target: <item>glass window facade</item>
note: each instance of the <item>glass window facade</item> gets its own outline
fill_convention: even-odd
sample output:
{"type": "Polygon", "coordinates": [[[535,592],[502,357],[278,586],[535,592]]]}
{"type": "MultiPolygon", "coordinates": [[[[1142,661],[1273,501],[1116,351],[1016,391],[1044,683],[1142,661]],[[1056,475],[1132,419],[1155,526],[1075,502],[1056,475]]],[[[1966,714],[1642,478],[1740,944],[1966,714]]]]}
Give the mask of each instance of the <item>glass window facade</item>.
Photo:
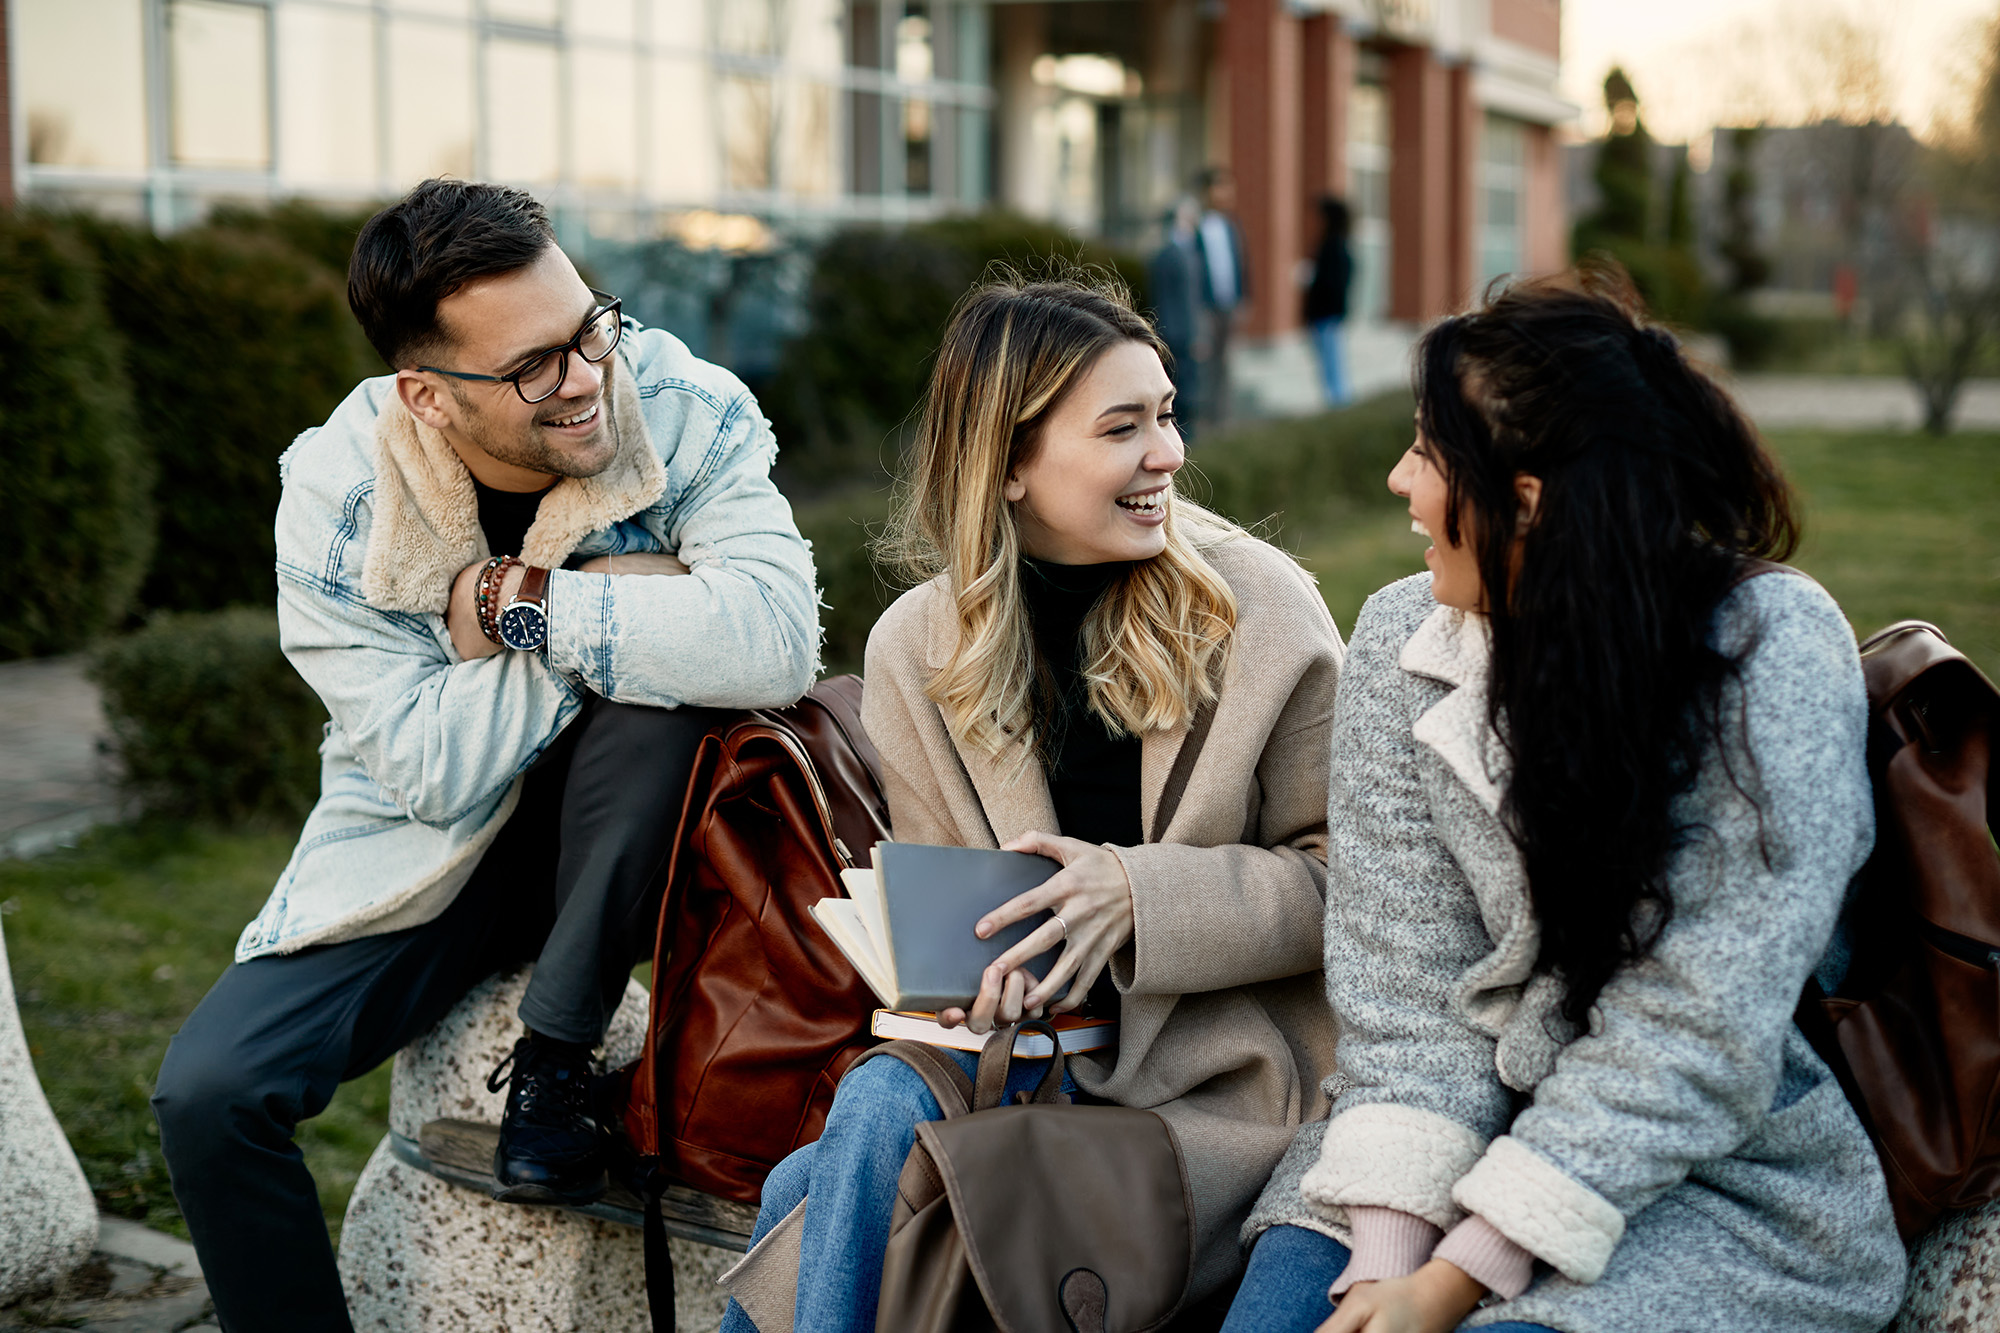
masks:
{"type": "Polygon", "coordinates": [[[1519,272],[1524,268],[1524,198],[1526,178],[1526,128],[1521,122],[1490,113],[1483,120],[1479,168],[1479,212],[1478,257],[1481,285],[1500,275],[1519,272]]]}
{"type": "Polygon", "coordinates": [[[1390,106],[1386,89],[1374,69],[1363,69],[1364,77],[1354,84],[1349,101],[1347,160],[1355,269],[1350,300],[1351,315],[1363,319],[1383,319],[1388,309],[1391,251],[1389,208],[1389,183],[1392,164],[1390,106]]]}
{"type": "Polygon", "coordinates": [[[781,217],[799,213],[896,217],[983,203],[990,197],[991,80],[988,5],[982,0],[11,0],[26,152],[21,188],[117,187],[157,200],[157,220],[199,216],[202,198],[261,191],[355,198],[390,196],[431,175],[483,176],[524,185],[595,219],[623,209],[648,233],[655,214],[700,207],[781,217]]]}
{"type": "Polygon", "coordinates": [[[149,131],[145,67],[144,20],[141,0],[15,0],[10,6],[18,52],[12,64],[19,91],[29,165],[135,172],[147,168],[149,131]]]}

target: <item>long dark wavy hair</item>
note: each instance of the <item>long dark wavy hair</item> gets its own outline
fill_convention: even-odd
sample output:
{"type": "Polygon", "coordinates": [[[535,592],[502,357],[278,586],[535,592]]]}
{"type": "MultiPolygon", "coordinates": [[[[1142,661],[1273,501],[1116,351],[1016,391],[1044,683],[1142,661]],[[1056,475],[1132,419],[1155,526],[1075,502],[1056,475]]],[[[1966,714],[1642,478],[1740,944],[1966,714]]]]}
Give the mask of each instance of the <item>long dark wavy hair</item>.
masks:
{"type": "Polygon", "coordinates": [[[1673,335],[1650,323],[1623,269],[1603,263],[1562,277],[1491,289],[1480,309],[1442,321],[1423,338],[1418,354],[1418,424],[1448,478],[1447,540],[1473,542],[1485,588],[1493,654],[1491,717],[1514,761],[1502,818],[1522,851],[1541,937],[1539,965],[1564,981],[1563,1016],[1579,1027],[1615,970],[1647,952],[1674,910],[1667,874],[1672,856],[1696,830],[1676,824],[1670,803],[1693,784],[1706,747],[1723,742],[1722,689],[1740,663],[1710,645],[1712,616],[1751,556],[1784,561],[1797,546],[1799,531],[1789,487],[1755,431],[1724,391],[1686,359],[1673,335]],[[1524,472],[1542,481],[1538,510],[1518,543],[1516,476],[1524,472]]]}

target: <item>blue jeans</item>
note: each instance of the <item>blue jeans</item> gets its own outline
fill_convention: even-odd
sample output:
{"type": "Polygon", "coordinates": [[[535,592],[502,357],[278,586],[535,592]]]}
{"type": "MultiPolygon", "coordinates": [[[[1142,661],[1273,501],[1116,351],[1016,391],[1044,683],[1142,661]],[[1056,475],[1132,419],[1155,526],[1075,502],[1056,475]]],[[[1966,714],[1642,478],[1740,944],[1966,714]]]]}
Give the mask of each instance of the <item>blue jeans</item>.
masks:
{"type": "MultiPolygon", "coordinates": [[[[1333,1313],[1327,1291],[1346,1266],[1350,1254],[1346,1247],[1317,1232],[1297,1226],[1275,1226],[1263,1232],[1254,1244],[1248,1269],[1231,1306],[1222,1333],[1311,1333],[1333,1313]]],[[[1554,1333],[1545,1326],[1510,1321],[1487,1325],[1478,1333],[1554,1333]]]]}
{"type": "MultiPolygon", "coordinates": [[[[914,1070],[892,1058],[877,1058],[851,1071],[840,1084],[821,1139],[792,1153],[772,1171],[764,1187],[752,1245],[810,1196],[804,1226],[794,1324],[798,1333],[865,1333],[874,1329],[884,1258],[901,1170],[915,1140],[917,1124],[943,1118],[939,1104],[914,1070]]],[[[1006,1096],[1035,1087],[1047,1069],[1046,1061],[1016,1059],[1009,1072],[1006,1096]]],[[[754,1323],[733,1299],[728,1304],[718,1333],[756,1333],[754,1323]]],[[[947,1051],[971,1077],[976,1071],[977,1056],[969,1052],[947,1051]]],[[[1064,1091],[1074,1091],[1066,1077],[1064,1091]]]]}
{"type": "Polygon", "coordinates": [[[1321,370],[1323,391],[1329,406],[1342,407],[1352,402],[1352,394],[1346,379],[1343,349],[1341,343],[1342,319],[1332,318],[1313,321],[1309,327],[1321,370]]]}

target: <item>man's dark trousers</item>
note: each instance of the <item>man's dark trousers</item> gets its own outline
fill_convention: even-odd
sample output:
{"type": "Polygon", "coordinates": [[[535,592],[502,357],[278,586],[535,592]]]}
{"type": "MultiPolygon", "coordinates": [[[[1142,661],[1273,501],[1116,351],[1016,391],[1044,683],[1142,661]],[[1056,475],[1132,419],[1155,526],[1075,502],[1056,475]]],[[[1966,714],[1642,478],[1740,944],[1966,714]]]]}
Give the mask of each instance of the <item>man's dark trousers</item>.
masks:
{"type": "Polygon", "coordinates": [[[565,1040],[597,1043],[635,965],[651,950],[660,883],[699,739],[722,715],[708,709],[646,709],[593,698],[529,771],[519,804],[455,900],[438,918],[417,927],[230,966],[172,1040],[153,1101],[175,1190],[224,1329],[231,1332],[347,1330],[351,1327],[313,1180],[292,1137],[298,1123],[323,1111],[340,1083],[372,1069],[435,1024],[470,987],[503,966],[533,958],[537,966],[520,1012],[534,1030],[565,1040]]]}

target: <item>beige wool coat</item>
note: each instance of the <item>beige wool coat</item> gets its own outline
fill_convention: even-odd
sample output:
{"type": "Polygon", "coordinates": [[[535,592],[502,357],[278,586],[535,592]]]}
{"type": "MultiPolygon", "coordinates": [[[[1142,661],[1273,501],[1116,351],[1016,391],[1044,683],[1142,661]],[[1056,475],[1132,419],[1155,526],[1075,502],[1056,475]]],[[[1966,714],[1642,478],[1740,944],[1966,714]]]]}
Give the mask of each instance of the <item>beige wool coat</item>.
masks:
{"type": "MultiPolygon", "coordinates": [[[[1122,1000],[1120,1044],[1112,1058],[1071,1057],[1072,1076],[1087,1092],[1128,1107],[1155,1110],[1172,1126],[1184,1150],[1195,1212],[1197,1255],[1190,1300],[1213,1293],[1241,1269],[1238,1229],[1299,1127],[1327,1113],[1321,1082],[1332,1070],[1335,1033],[1321,973],[1331,714],[1344,645],[1315,587],[1287,556],[1255,538],[1237,537],[1204,552],[1238,597],[1239,617],[1217,703],[1206,725],[1146,735],[1141,742],[1141,794],[1146,844],[1116,850],[1131,881],[1134,936],[1109,964],[1122,1000]]],[[[863,724],[880,753],[894,834],[899,841],[992,848],[1024,832],[1059,832],[1045,775],[1033,756],[1011,777],[1002,761],[958,748],[924,687],[952,653],[958,628],[951,598],[941,578],[902,595],[872,630],[867,648],[863,724]]],[[[728,1281],[763,1333],[789,1326],[798,1251],[774,1232],[728,1281]]]]}

